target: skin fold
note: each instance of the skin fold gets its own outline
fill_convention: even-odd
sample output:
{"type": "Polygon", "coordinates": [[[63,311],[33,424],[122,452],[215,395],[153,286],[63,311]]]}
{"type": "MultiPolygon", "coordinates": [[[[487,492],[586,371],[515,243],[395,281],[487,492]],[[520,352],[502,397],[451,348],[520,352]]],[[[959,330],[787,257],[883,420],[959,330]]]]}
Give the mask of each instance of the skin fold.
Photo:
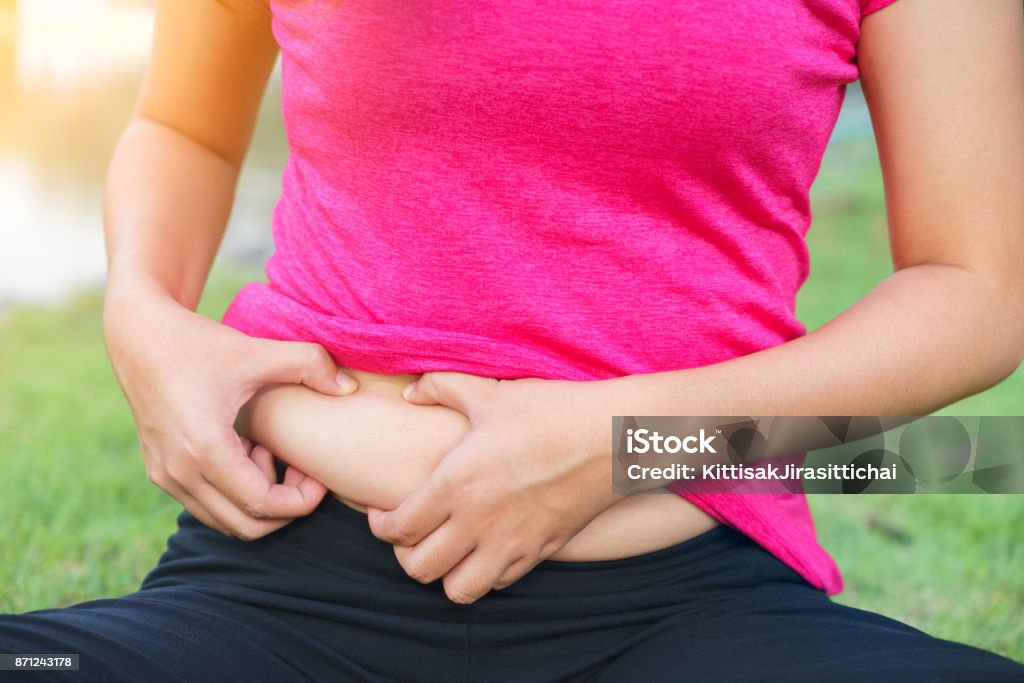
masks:
{"type": "MultiPolygon", "coordinates": [[[[469,431],[469,421],[458,411],[439,405],[420,406],[407,402],[400,392],[417,376],[376,374],[346,369],[360,383],[357,393],[339,397],[327,396],[298,384],[272,384],[259,389],[240,411],[236,426],[240,434],[257,443],[255,457],[277,456],[326,485],[332,494],[353,508],[364,511],[368,505],[383,509],[395,508],[430,475],[440,461],[469,431]]],[[[604,511],[550,559],[556,560],[587,561],[626,557],[668,547],[716,526],[718,522],[674,493],[632,495],[604,511]]]]}

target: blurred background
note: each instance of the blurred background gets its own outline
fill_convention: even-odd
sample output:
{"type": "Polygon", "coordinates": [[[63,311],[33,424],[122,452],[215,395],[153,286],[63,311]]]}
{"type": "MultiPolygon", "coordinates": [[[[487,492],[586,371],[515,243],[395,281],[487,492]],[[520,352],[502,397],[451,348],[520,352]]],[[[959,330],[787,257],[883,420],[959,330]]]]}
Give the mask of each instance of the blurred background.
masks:
{"type": "MultiPolygon", "coordinates": [[[[105,266],[99,205],[104,174],[112,149],[130,113],[148,51],[151,29],[151,3],[147,0],[0,0],[0,245],[0,307],[9,302],[56,302],[85,286],[103,282],[105,266]]],[[[265,101],[261,125],[241,182],[236,211],[221,254],[230,262],[256,265],[270,253],[269,216],[278,191],[279,172],[286,154],[278,107],[279,82],[276,77],[265,101]]]]}
{"type": "MultiPolygon", "coordinates": [[[[102,181],[111,152],[129,116],[145,62],[151,30],[151,3],[147,0],[0,0],[0,527],[7,533],[0,565],[0,612],[22,612],[130,592],[156,562],[181,507],[146,480],[130,413],[107,362],[101,333],[102,287],[105,269],[101,216],[102,181]]],[[[1024,661],[1024,543],[1024,496],[816,496],[812,500],[821,539],[843,568],[848,584],[839,601],[900,618],[932,634],[978,645],[1024,661]]],[[[811,330],[835,316],[890,273],[882,185],[870,120],[858,83],[848,88],[843,110],[812,193],[811,275],[798,300],[798,313],[811,330]]],[[[218,320],[234,293],[248,280],[263,279],[262,264],[271,251],[270,218],[287,152],[279,110],[280,83],[276,74],[266,94],[253,146],[244,168],[233,215],[200,311],[218,320]]],[[[1024,369],[997,386],[940,412],[954,415],[1024,415],[1024,369]]]]}

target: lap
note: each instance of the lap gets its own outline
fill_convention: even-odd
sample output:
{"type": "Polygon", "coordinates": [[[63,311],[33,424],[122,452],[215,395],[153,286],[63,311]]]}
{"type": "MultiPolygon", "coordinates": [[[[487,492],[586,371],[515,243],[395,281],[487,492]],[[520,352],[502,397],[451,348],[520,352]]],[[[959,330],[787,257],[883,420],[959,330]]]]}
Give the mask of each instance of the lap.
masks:
{"type": "Polygon", "coordinates": [[[1024,666],[984,650],[933,637],[906,624],[875,613],[837,604],[820,594],[815,595],[799,585],[766,583],[742,592],[723,606],[720,612],[698,625],[689,620],[665,621],[632,649],[617,658],[591,680],[595,683],[608,683],[628,680],[665,681],[678,680],[711,681],[864,682],[878,683],[920,680],[951,683],[969,681],[1024,681],[1024,666]]]}
{"type": "Polygon", "coordinates": [[[228,681],[232,680],[277,681],[296,677],[297,670],[266,646],[266,639],[272,636],[247,617],[242,607],[212,597],[179,589],[160,589],[116,598],[92,601],[66,608],[36,611],[21,615],[0,616],[0,651],[27,654],[79,654],[79,670],[71,674],[51,673],[51,678],[93,681],[228,681]]]}
{"type": "Polygon", "coordinates": [[[438,582],[424,587],[405,576],[390,547],[372,537],[361,514],[329,498],[317,511],[265,539],[248,544],[209,530],[185,513],[160,562],[135,594],[62,609],[0,617],[0,652],[79,653],[81,669],[74,680],[294,680],[325,679],[349,681],[668,681],[921,679],[927,673],[931,680],[1024,680],[1024,668],[984,651],[932,638],[897,621],[832,603],[790,569],[737,532],[722,526],[671,548],[623,560],[543,563],[520,581],[469,606],[450,604],[438,582]]]}

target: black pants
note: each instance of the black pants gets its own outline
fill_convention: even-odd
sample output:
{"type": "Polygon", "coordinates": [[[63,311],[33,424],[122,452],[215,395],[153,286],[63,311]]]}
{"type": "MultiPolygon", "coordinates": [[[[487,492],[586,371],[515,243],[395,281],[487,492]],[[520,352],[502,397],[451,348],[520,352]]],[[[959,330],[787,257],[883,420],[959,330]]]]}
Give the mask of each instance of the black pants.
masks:
{"type": "Polygon", "coordinates": [[[673,547],[628,559],[593,562],[544,562],[517,583],[465,607],[448,601],[439,582],[424,587],[405,576],[389,545],[372,537],[364,516],[329,497],[316,512],[257,542],[245,543],[210,530],[185,512],[160,562],[137,592],[124,597],[0,618],[0,653],[80,653],[80,671],[49,675],[60,680],[159,681],[495,681],[499,682],[584,681],[610,682],[711,681],[1024,681],[1024,666],[982,650],[934,638],[892,619],[836,604],[742,534],[722,526],[673,547]]]}

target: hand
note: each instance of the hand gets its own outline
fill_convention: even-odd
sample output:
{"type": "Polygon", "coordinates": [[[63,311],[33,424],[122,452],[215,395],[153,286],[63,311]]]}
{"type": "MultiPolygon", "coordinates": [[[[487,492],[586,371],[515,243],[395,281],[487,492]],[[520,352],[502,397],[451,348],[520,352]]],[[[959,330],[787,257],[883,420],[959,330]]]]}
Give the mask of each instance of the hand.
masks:
{"type": "Polygon", "coordinates": [[[370,526],[375,536],[394,544],[398,561],[411,577],[426,584],[443,576],[447,597],[458,603],[470,604],[494,588],[504,588],[518,580],[541,561],[555,553],[594,518],[623,496],[611,493],[611,408],[600,402],[596,382],[576,382],[534,379],[498,380],[451,372],[428,372],[406,388],[406,400],[420,405],[441,404],[462,412],[469,419],[470,431],[444,458],[429,478],[393,511],[368,510],[370,526]]]}
{"type": "Polygon", "coordinates": [[[103,316],[107,349],[118,380],[132,410],[149,479],[179,502],[206,525],[247,541],[261,537],[314,510],[327,492],[322,484],[289,466],[282,483],[277,483],[273,456],[265,449],[239,437],[233,426],[240,408],[261,385],[272,383],[301,383],[328,395],[341,395],[355,390],[355,380],[339,374],[337,365],[322,346],[310,343],[284,342],[254,338],[195,313],[165,295],[109,292],[103,316]]]}

